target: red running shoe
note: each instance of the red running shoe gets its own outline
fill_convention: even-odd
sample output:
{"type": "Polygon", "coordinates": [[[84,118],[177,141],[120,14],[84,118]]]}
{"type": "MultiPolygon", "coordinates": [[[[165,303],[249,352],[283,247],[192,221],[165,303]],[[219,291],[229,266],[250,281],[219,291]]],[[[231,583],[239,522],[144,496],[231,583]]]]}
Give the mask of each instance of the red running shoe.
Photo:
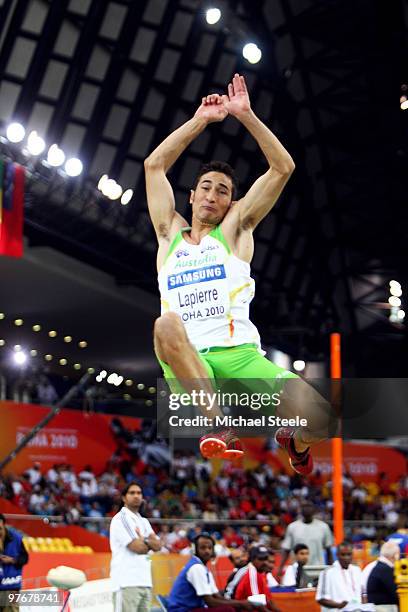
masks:
{"type": "Polygon", "coordinates": [[[236,458],[237,455],[243,454],[242,448],[238,439],[231,430],[227,430],[217,433],[209,433],[201,438],[199,443],[200,451],[204,458],[236,458]],[[240,445],[235,448],[236,443],[240,445]]]}
{"type": "Polygon", "coordinates": [[[282,428],[278,429],[275,435],[275,439],[279,446],[288,452],[290,465],[298,473],[302,475],[309,475],[313,470],[313,459],[309,448],[302,452],[296,451],[294,440],[294,436],[296,432],[295,428],[282,428]]]}
{"type": "Polygon", "coordinates": [[[244,451],[242,447],[241,441],[236,437],[234,437],[228,442],[226,450],[222,453],[221,458],[232,461],[239,459],[244,456],[244,451]]]}

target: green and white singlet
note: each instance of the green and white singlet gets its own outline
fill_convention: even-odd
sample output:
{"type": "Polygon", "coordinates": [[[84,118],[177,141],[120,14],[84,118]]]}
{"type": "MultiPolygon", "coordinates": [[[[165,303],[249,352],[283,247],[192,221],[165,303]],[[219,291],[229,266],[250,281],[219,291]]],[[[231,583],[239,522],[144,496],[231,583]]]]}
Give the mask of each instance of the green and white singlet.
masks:
{"type": "Polygon", "coordinates": [[[249,343],[255,345],[261,353],[260,338],[256,326],[249,320],[249,307],[255,292],[255,283],[250,274],[250,265],[233,254],[224,237],[219,224],[196,245],[188,243],[183,237],[183,233],[192,228],[184,228],[178,232],[171,244],[164,264],[158,274],[159,288],[161,296],[161,314],[169,311],[177,313],[183,321],[189,340],[198,351],[211,347],[232,347],[249,343]]]}

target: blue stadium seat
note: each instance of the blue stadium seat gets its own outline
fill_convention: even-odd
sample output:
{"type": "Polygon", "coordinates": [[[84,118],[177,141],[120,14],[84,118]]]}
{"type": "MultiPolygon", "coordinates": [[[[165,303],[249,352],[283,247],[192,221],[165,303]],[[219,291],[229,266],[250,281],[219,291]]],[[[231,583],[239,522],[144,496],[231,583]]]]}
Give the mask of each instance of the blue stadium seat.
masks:
{"type": "Polygon", "coordinates": [[[166,596],[160,595],[156,595],[156,598],[159,604],[162,611],[166,612],[168,609],[168,599],[166,596]]]}

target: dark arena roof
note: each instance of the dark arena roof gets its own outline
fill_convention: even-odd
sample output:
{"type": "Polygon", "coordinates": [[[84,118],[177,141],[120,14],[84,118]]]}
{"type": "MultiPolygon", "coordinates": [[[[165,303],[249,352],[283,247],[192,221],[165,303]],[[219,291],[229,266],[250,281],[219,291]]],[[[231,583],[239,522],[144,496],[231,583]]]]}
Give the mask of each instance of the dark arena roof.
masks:
{"type": "MultiPolygon", "coordinates": [[[[407,241],[408,111],[402,108],[408,84],[408,5],[401,0],[226,0],[215,3],[223,12],[219,22],[210,26],[204,17],[208,3],[197,0],[0,0],[0,154],[24,164],[27,170],[25,213],[25,254],[22,260],[0,257],[0,311],[7,315],[0,323],[0,337],[12,344],[27,330],[26,340],[41,353],[65,354],[68,360],[107,366],[131,376],[154,380],[157,373],[151,338],[153,322],[159,311],[155,262],[156,242],[147,211],[142,161],[171,131],[192,116],[206,93],[223,92],[235,71],[245,75],[253,108],[284,144],[296,162],[296,169],[276,207],[256,229],[252,272],[258,287],[251,311],[264,343],[307,361],[328,361],[329,333],[337,330],[343,334],[344,373],[349,376],[407,376],[407,333],[402,314],[390,319],[389,280],[396,279],[402,286],[402,310],[408,280],[407,241]],[[35,157],[24,154],[24,143],[12,144],[5,136],[10,121],[19,121],[28,133],[35,129],[48,145],[55,143],[70,157],[78,157],[84,166],[77,178],[41,163],[47,153],[35,157]],[[127,206],[103,196],[97,185],[104,173],[134,194],[127,206]],[[263,52],[260,62],[251,65],[240,53],[244,42],[254,41],[263,52]],[[60,334],[53,342],[46,333],[30,331],[34,323],[60,334]],[[84,338],[90,345],[81,352],[76,343],[84,338]],[[75,341],[63,344],[63,334],[71,334],[75,341]],[[12,322],[19,316],[25,321],[19,329],[12,322]]],[[[241,195],[266,168],[266,161],[254,140],[236,120],[231,118],[211,126],[185,151],[170,173],[179,211],[187,216],[189,191],[200,164],[213,158],[229,162],[237,171],[241,195]]]]}

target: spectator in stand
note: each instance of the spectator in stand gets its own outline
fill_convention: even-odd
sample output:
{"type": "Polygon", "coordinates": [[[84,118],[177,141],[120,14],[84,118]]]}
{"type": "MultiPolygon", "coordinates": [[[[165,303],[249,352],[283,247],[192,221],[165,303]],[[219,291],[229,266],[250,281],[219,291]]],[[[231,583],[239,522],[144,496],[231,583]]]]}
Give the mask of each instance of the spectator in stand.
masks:
{"type": "Polygon", "coordinates": [[[400,549],[401,556],[405,556],[408,552],[408,519],[406,514],[403,513],[399,515],[397,523],[397,530],[386,538],[387,541],[393,541],[397,543],[400,549]]]}
{"type": "MultiPolygon", "coordinates": [[[[22,539],[22,535],[13,529],[6,526],[6,520],[4,515],[0,514],[0,594],[7,597],[7,593],[12,592],[18,593],[22,585],[22,568],[28,561],[28,554],[26,550],[22,539]]],[[[5,606],[0,606],[0,612],[18,612],[20,605],[7,605],[5,606]]]]}
{"type": "Polygon", "coordinates": [[[38,402],[46,406],[54,404],[58,399],[58,395],[54,387],[49,380],[46,375],[41,375],[39,382],[37,386],[37,392],[38,402]]]}
{"type": "Polygon", "coordinates": [[[362,578],[360,568],[352,564],[353,548],[351,543],[345,541],[337,547],[337,556],[338,560],[334,562],[332,566],[320,573],[316,595],[316,600],[321,606],[321,612],[330,612],[334,608],[344,608],[348,603],[356,605],[362,603],[362,578]]]}
{"type": "Polygon", "coordinates": [[[269,552],[267,548],[263,546],[255,546],[250,551],[250,562],[246,567],[241,570],[242,574],[235,589],[235,598],[238,600],[246,600],[250,597],[256,595],[265,595],[265,605],[257,605],[257,610],[264,612],[268,610],[279,612],[279,608],[273,603],[270,591],[267,583],[266,574],[270,571],[269,552]]]}
{"type": "Polygon", "coordinates": [[[380,555],[369,575],[367,583],[367,598],[368,602],[375,604],[377,612],[398,612],[399,599],[394,578],[394,564],[400,557],[400,549],[398,545],[395,541],[387,541],[381,548],[380,555]]]}
{"type": "Polygon", "coordinates": [[[35,462],[32,467],[27,470],[25,472],[28,476],[29,481],[32,486],[34,486],[38,484],[42,481],[41,466],[40,462],[35,462]]]}
{"type": "Polygon", "coordinates": [[[304,566],[308,564],[309,560],[309,548],[304,544],[297,544],[294,548],[293,552],[296,561],[292,564],[287,566],[285,573],[281,582],[282,586],[294,586],[297,588],[302,588],[306,587],[309,581],[303,571],[304,566]]]}
{"type": "Polygon", "coordinates": [[[305,502],[302,507],[302,518],[295,521],[288,525],[284,539],[282,543],[282,557],[278,573],[278,579],[282,576],[284,566],[289,556],[290,552],[297,544],[302,543],[307,545],[310,553],[309,560],[309,565],[320,565],[325,564],[324,552],[326,551],[328,565],[332,563],[332,558],[331,547],[333,544],[333,537],[329,527],[326,523],[314,517],[315,511],[314,505],[309,502],[305,502]]]}
{"type": "Polygon", "coordinates": [[[248,602],[227,599],[220,594],[216,585],[212,574],[207,567],[208,562],[214,557],[215,540],[204,531],[194,540],[194,547],[195,553],[180,572],[173,585],[168,600],[168,612],[206,612],[210,607],[215,612],[233,612],[237,607],[246,610],[255,610],[254,606],[248,602]]]}

